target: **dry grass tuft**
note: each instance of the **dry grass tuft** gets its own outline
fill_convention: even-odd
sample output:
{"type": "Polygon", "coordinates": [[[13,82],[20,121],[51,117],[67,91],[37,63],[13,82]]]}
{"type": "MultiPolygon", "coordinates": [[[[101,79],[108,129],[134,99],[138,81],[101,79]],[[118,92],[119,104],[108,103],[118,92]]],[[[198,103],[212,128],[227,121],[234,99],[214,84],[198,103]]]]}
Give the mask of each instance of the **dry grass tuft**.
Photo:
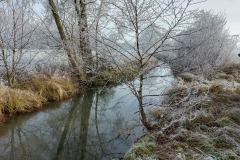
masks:
{"type": "Polygon", "coordinates": [[[220,67],[220,70],[226,73],[227,74],[235,75],[240,73],[240,64],[231,64],[226,66],[220,67]]]}
{"type": "Polygon", "coordinates": [[[216,84],[211,84],[213,85],[209,86],[209,90],[211,93],[218,94],[224,93],[224,85],[223,84],[219,84],[215,83],[216,84]]]}
{"type": "Polygon", "coordinates": [[[123,69],[113,68],[107,70],[103,70],[94,75],[93,74],[92,81],[91,79],[93,85],[97,86],[110,85],[119,84],[123,82],[129,81],[134,79],[138,73],[138,68],[135,67],[135,66],[129,65],[131,66],[127,66],[119,67],[123,69]]]}
{"type": "Polygon", "coordinates": [[[186,82],[191,82],[199,78],[191,73],[185,72],[186,73],[182,73],[177,76],[181,78],[186,82]]]}
{"type": "Polygon", "coordinates": [[[12,88],[4,86],[0,86],[0,122],[4,121],[4,117],[13,115],[17,113],[28,112],[36,109],[40,107],[47,101],[51,101],[60,100],[69,97],[74,94],[78,91],[77,86],[77,82],[73,80],[70,76],[66,75],[62,76],[56,75],[49,76],[41,75],[35,76],[29,76],[23,81],[16,85],[16,88],[12,88]]]}
{"type": "Polygon", "coordinates": [[[42,97],[41,97],[36,94],[32,92],[19,90],[17,89],[12,89],[8,87],[6,87],[0,86],[1,97],[0,101],[1,111],[2,116],[4,114],[11,115],[18,112],[25,112],[38,108],[42,105],[43,101],[42,97]]]}
{"type": "Polygon", "coordinates": [[[215,75],[214,74],[214,78],[219,79],[225,79],[230,80],[234,78],[234,76],[233,75],[229,75],[225,73],[219,73],[215,75]]]}
{"type": "Polygon", "coordinates": [[[61,100],[70,96],[77,92],[77,89],[76,82],[73,80],[68,76],[50,76],[41,75],[37,76],[32,76],[23,82],[22,82],[16,87],[23,90],[33,91],[32,92],[36,93],[40,96],[49,101],[61,100]]]}
{"type": "Polygon", "coordinates": [[[169,115],[170,110],[168,108],[164,107],[149,107],[148,109],[148,113],[156,119],[159,119],[165,117],[168,113],[169,115]]]}
{"type": "Polygon", "coordinates": [[[157,145],[154,139],[154,136],[150,134],[143,137],[142,138],[142,139],[135,143],[133,147],[126,153],[123,159],[126,160],[132,160],[151,159],[157,159],[157,157],[154,153],[157,145]]]}

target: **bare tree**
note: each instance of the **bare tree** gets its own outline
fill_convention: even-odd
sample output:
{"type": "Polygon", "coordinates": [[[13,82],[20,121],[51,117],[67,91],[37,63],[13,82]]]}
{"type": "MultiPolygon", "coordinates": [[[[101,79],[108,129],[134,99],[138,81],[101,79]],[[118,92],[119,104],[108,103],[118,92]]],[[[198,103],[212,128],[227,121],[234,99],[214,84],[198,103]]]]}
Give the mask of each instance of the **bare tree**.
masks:
{"type": "Polygon", "coordinates": [[[91,72],[94,65],[93,57],[90,44],[90,37],[88,17],[89,15],[87,12],[88,6],[95,2],[90,3],[85,0],[57,1],[58,3],[52,0],[49,0],[49,4],[51,8],[51,11],[53,16],[62,40],[64,48],[75,71],[76,71],[81,75],[81,79],[86,79],[85,72],[91,72]]]}
{"type": "Polygon", "coordinates": [[[81,67],[77,61],[76,55],[75,55],[73,50],[70,45],[69,41],[66,35],[64,28],[64,26],[60,18],[60,15],[58,14],[58,10],[54,1],[53,0],[49,0],[49,4],[51,8],[51,11],[53,16],[58,29],[60,35],[63,43],[63,47],[66,52],[68,57],[69,57],[69,61],[70,61],[75,73],[79,79],[80,80],[85,80],[86,78],[84,73],[81,67]]]}
{"type": "Polygon", "coordinates": [[[86,0],[74,0],[75,10],[78,18],[77,21],[78,21],[79,35],[80,42],[79,43],[79,51],[82,57],[83,61],[83,66],[87,66],[91,67],[93,62],[92,55],[90,47],[89,34],[88,24],[87,13],[87,4],[86,0]]]}
{"type": "MultiPolygon", "coordinates": [[[[112,21],[111,26],[110,33],[116,35],[114,40],[109,36],[101,36],[103,44],[110,50],[113,59],[117,62],[119,57],[125,61],[123,62],[133,62],[137,71],[137,76],[138,84],[136,81],[126,82],[133,94],[137,97],[142,122],[146,127],[147,129],[151,129],[152,127],[147,119],[144,109],[144,98],[148,96],[156,96],[154,95],[143,95],[143,89],[146,80],[155,77],[146,77],[146,73],[160,66],[160,63],[153,63],[154,56],[163,51],[164,51],[168,44],[189,18],[189,13],[187,9],[193,2],[193,0],[184,0],[180,1],[170,0],[157,1],[153,0],[145,0],[141,1],[135,0],[120,0],[115,2],[111,2],[111,10],[109,12],[109,17],[112,21]],[[145,37],[150,32],[154,33],[154,37],[149,40],[145,37]],[[152,32],[154,29],[156,32],[152,32]]],[[[127,69],[125,68],[120,68],[119,63],[115,63],[120,70],[127,69]]]]}
{"type": "Polygon", "coordinates": [[[5,69],[8,85],[14,87],[17,74],[31,62],[32,58],[28,51],[33,43],[32,42],[36,27],[34,23],[33,19],[31,19],[31,13],[28,8],[28,4],[24,0],[16,1],[12,0],[1,4],[1,12],[0,17],[1,21],[0,30],[0,58],[2,67],[5,69]]]}

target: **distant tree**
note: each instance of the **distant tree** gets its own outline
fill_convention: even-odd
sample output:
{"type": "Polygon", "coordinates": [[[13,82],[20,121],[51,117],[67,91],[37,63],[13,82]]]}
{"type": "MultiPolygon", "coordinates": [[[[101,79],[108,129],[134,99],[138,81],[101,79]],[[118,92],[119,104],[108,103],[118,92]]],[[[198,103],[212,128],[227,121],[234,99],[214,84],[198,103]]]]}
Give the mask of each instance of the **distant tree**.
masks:
{"type": "Polygon", "coordinates": [[[236,48],[238,40],[238,36],[231,36],[226,26],[226,17],[222,14],[215,14],[210,11],[201,11],[194,15],[193,23],[186,29],[180,33],[178,35],[175,42],[176,54],[173,58],[169,58],[168,61],[175,75],[176,74],[184,72],[203,71],[209,71],[215,67],[229,63],[234,52],[236,48]]]}

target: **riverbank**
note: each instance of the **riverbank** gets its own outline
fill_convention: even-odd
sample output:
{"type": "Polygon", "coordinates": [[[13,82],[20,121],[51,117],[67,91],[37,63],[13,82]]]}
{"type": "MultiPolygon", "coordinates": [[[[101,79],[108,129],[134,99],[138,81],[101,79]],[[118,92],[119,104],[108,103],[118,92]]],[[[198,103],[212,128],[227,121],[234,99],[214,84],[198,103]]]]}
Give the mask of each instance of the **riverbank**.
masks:
{"type": "Polygon", "coordinates": [[[83,85],[79,85],[78,80],[65,72],[57,72],[51,75],[47,74],[43,74],[25,75],[23,79],[19,79],[13,88],[6,86],[0,85],[0,123],[3,122],[10,117],[20,113],[30,112],[42,108],[46,104],[55,101],[59,101],[71,97],[77,93],[89,88],[96,87],[101,87],[120,84],[126,81],[133,80],[136,76],[138,72],[137,68],[128,64],[127,66],[123,66],[124,70],[120,70],[115,68],[104,69],[94,74],[89,75],[87,80],[83,85]]]}
{"type": "Polygon", "coordinates": [[[180,159],[211,159],[236,160],[240,159],[240,105],[240,65],[231,65],[233,66],[219,68],[217,72],[209,76],[194,75],[189,73],[180,74],[177,78],[177,83],[165,94],[169,94],[161,106],[149,108],[149,113],[154,119],[155,130],[141,138],[140,138],[124,156],[124,160],[147,159],[171,159],[175,160],[180,159]]]}
{"type": "Polygon", "coordinates": [[[71,76],[66,74],[62,75],[55,74],[51,75],[38,75],[30,75],[26,76],[24,80],[19,81],[13,89],[7,86],[0,86],[0,122],[4,121],[8,118],[16,114],[28,112],[38,109],[42,107],[47,103],[53,101],[58,101],[72,96],[80,91],[77,81],[71,76]]]}

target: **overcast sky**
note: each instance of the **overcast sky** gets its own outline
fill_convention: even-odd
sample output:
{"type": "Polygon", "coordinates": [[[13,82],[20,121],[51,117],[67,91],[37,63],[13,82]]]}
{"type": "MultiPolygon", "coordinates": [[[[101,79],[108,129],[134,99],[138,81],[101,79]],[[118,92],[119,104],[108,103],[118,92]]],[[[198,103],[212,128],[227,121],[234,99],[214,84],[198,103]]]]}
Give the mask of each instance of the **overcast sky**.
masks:
{"type": "MultiPolygon", "coordinates": [[[[240,34],[240,0],[207,0],[207,1],[196,5],[194,8],[196,7],[200,9],[213,10],[215,14],[216,13],[220,13],[218,12],[225,13],[228,22],[227,25],[229,28],[231,35],[240,34]]],[[[39,14],[42,9],[42,7],[41,7],[37,5],[36,10],[37,8],[39,14]]]]}
{"type": "Polygon", "coordinates": [[[201,9],[213,10],[216,13],[221,12],[226,14],[227,20],[228,21],[227,26],[229,26],[230,33],[233,34],[240,34],[240,0],[208,0],[205,2],[197,5],[201,9]]]}

